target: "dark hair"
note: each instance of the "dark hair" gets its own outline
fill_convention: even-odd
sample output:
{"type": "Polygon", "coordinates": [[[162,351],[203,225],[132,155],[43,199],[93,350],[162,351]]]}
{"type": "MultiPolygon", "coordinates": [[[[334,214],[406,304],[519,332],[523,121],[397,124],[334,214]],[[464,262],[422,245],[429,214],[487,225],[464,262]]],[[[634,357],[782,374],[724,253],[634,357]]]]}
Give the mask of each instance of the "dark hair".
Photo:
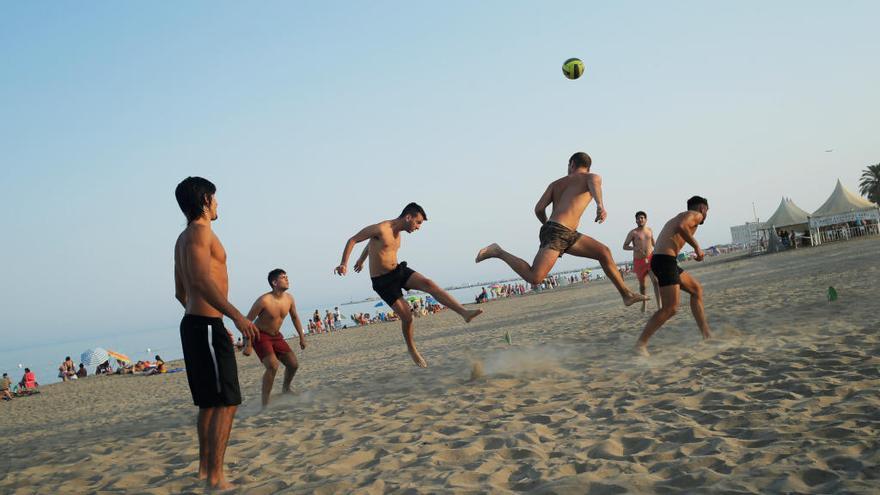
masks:
{"type": "Polygon", "coordinates": [[[30,372],[30,369],[26,367],[25,370],[25,372],[30,372]]]}
{"type": "Polygon", "coordinates": [[[708,203],[707,199],[699,196],[693,196],[687,200],[687,206],[688,210],[694,210],[700,205],[706,205],[708,208],[708,203]]]}
{"type": "Polygon", "coordinates": [[[399,216],[401,218],[407,215],[411,215],[415,216],[417,214],[421,214],[424,220],[428,220],[425,212],[421,206],[413,202],[407,204],[399,216]]]}
{"type": "Polygon", "coordinates": [[[70,356],[67,356],[65,360],[71,360],[70,356]]]}
{"type": "Polygon", "coordinates": [[[273,282],[281,275],[286,273],[285,271],[279,268],[276,268],[269,272],[268,277],[268,281],[271,288],[273,282]]]}
{"type": "Polygon", "coordinates": [[[640,217],[638,216],[643,216],[646,218],[647,218],[647,214],[643,211],[637,211],[635,215],[636,218],[640,217]]]}
{"type": "Polygon", "coordinates": [[[158,361],[162,360],[161,359],[159,355],[156,355],[155,358],[158,361]]]}
{"type": "Polygon", "coordinates": [[[205,206],[210,205],[211,197],[216,193],[216,186],[208,180],[200,177],[188,177],[179,183],[175,191],[175,195],[179,206],[186,217],[188,224],[197,219],[203,214],[205,206]]]}
{"type": "Polygon", "coordinates": [[[589,169],[591,166],[591,159],[589,155],[583,152],[577,152],[570,157],[569,163],[574,165],[577,168],[585,168],[589,169]]]}

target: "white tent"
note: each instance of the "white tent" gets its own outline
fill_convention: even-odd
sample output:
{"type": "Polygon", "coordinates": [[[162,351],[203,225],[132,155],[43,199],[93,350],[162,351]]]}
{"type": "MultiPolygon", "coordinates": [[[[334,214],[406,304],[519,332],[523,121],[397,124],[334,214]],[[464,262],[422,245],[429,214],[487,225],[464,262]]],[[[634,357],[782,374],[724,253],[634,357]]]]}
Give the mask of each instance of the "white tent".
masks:
{"type": "Polygon", "coordinates": [[[773,227],[777,229],[799,225],[806,225],[809,221],[809,214],[798,206],[789,198],[783,197],[781,202],[774,214],[765,221],[765,225],[769,228],[773,227]]]}
{"type": "Polygon", "coordinates": [[[835,189],[830,196],[809,218],[811,233],[817,243],[830,240],[847,239],[853,234],[858,235],[877,234],[880,220],[880,210],[877,205],[860,197],[846,189],[838,179],[835,189]],[[850,227],[849,223],[854,223],[857,227],[850,227]]]}

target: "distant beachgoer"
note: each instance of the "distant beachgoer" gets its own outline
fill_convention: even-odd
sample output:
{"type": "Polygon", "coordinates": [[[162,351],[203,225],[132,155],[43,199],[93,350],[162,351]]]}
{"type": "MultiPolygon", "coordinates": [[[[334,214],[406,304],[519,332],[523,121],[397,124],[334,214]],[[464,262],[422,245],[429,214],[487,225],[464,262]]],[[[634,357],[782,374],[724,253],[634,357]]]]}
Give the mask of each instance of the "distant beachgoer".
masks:
{"type": "Polygon", "coordinates": [[[62,381],[67,381],[72,379],[76,379],[76,369],[74,364],[70,356],[67,356],[64,362],[60,365],[58,377],[62,378],[62,381]]]}
{"type": "MultiPolygon", "coordinates": [[[[638,211],[635,216],[637,227],[629,232],[624,242],[623,249],[633,251],[633,270],[638,278],[640,294],[646,295],[646,277],[650,277],[652,284],[654,288],[655,300],[660,308],[661,301],[658,283],[655,275],[651,272],[650,263],[654,248],[655,242],[652,229],[647,226],[647,214],[642,211],[638,211]]],[[[642,301],[641,311],[645,313],[647,305],[647,301],[642,301]]]]}
{"type": "MultiPolygon", "coordinates": [[[[540,247],[532,265],[504,250],[495,242],[477,252],[476,263],[492,258],[498,258],[506,263],[527,282],[534,285],[542,284],[550,271],[560,257],[566,254],[598,260],[607,275],[619,292],[626,306],[645,300],[646,296],[633,293],[626,285],[608,247],[592,238],[576,231],[582,216],[591,201],[595,199],[597,206],[596,223],[603,223],[606,218],[600,176],[590,172],[591,159],[586,153],[577,152],[568,161],[568,175],[550,183],[535,207],[535,213],[542,225],[539,235],[540,247]],[[546,215],[546,208],[552,204],[553,208],[549,220],[546,215]]],[[[548,285],[552,284],[553,280],[548,280],[548,285]]]]}
{"type": "Polygon", "coordinates": [[[648,356],[647,345],[649,339],[663,324],[676,314],[679,301],[680,289],[690,294],[690,307],[704,340],[711,337],[710,329],[704,313],[702,287],[697,280],[679,267],[677,263],[677,256],[686,243],[693,247],[696,261],[702,261],[705,255],[694,237],[697,228],[704,223],[709,209],[707,199],[698,196],[694,196],[687,201],[687,211],[680,213],[667,222],[659,234],[650,268],[657,277],[662,301],[661,308],[651,316],[636,344],[636,350],[640,355],[648,356]]]}
{"type": "Polygon", "coordinates": [[[3,400],[10,400],[14,398],[11,392],[12,383],[9,378],[7,373],[3,373],[2,378],[0,381],[0,393],[2,393],[3,400]]]}
{"type": "Polygon", "coordinates": [[[18,388],[17,393],[22,394],[28,394],[34,392],[39,385],[36,379],[35,375],[30,369],[26,367],[23,374],[22,378],[18,384],[18,388]]]}
{"type": "Polygon", "coordinates": [[[427,218],[423,208],[415,203],[409,203],[398,217],[367,226],[348,240],[343,251],[341,262],[334,271],[343,277],[347,272],[347,265],[354,246],[358,243],[370,239],[365,251],[369,258],[369,269],[373,288],[385,303],[400,316],[405,340],[410,356],[418,367],[427,367],[427,363],[417,349],[414,341],[412,312],[407,302],[403,297],[403,289],[410,290],[414,289],[429,293],[437,300],[457,313],[467,322],[481,314],[483,310],[468,310],[434,282],[408,267],[406,262],[398,263],[397,255],[401,242],[400,233],[404,231],[411,233],[415,232],[427,218]]]}
{"type": "Polygon", "coordinates": [[[88,376],[87,370],[84,365],[83,363],[80,363],[78,368],[77,373],[78,378],[84,378],[88,376]]]}
{"type": "Polygon", "coordinates": [[[211,229],[211,223],[218,218],[217,212],[216,187],[209,181],[199,177],[189,177],[176,186],[175,195],[178,203],[187,220],[187,226],[177,239],[174,254],[175,295],[186,311],[180,325],[181,339],[187,378],[194,404],[199,407],[197,430],[199,442],[199,479],[206,479],[209,488],[224,489],[232,488],[224,476],[224,458],[234,416],[241,399],[235,355],[231,338],[223,323],[223,315],[231,319],[244,338],[259,339],[259,332],[254,324],[228,301],[228,274],[226,264],[226,253],[219,239],[211,229]]]}
{"type": "MultiPolygon", "coordinates": [[[[262,334],[260,340],[252,347],[265,368],[262,383],[261,399],[263,409],[268,405],[275,377],[281,363],[285,366],[284,379],[281,393],[290,393],[291,383],[298,369],[298,363],[295,354],[284,339],[281,328],[286,317],[290,317],[299,336],[299,347],[304,350],[306,346],[306,341],[293,296],[289,292],[289,278],[283,269],[274,269],[268,273],[268,281],[272,290],[262,295],[257,299],[246,317],[253,321],[262,334]]],[[[249,355],[249,349],[244,354],[249,355]]]]}
{"type": "Polygon", "coordinates": [[[95,373],[96,375],[107,374],[111,374],[112,372],[111,364],[110,364],[109,360],[106,360],[106,361],[98,365],[98,366],[95,373]]]}

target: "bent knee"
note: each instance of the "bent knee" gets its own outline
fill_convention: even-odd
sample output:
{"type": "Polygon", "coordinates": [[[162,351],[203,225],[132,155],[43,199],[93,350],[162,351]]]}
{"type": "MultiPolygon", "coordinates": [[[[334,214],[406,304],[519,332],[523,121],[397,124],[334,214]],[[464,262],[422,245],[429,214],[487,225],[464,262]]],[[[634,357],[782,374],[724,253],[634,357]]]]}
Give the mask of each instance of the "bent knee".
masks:
{"type": "Polygon", "coordinates": [[[281,364],[277,361],[272,361],[270,362],[265,364],[266,370],[267,372],[272,373],[276,373],[280,365],[281,364]]]}

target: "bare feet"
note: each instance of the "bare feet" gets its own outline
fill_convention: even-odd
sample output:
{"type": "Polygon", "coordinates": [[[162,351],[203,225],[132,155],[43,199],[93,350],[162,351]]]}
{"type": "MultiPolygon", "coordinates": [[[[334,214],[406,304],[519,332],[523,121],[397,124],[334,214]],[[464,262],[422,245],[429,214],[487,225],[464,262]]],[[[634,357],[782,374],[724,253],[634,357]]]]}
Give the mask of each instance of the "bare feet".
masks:
{"type": "Polygon", "coordinates": [[[625,306],[630,306],[638,302],[646,301],[650,299],[648,296],[631,292],[627,296],[622,296],[625,306]]]}
{"type": "Polygon", "coordinates": [[[466,323],[468,323],[474,318],[478,316],[483,313],[483,309],[479,309],[475,310],[472,310],[466,311],[464,315],[462,315],[462,316],[466,323]]]}
{"type": "Polygon", "coordinates": [[[635,354],[645,357],[650,357],[650,354],[647,349],[647,344],[637,343],[634,349],[635,354]]]}
{"type": "Polygon", "coordinates": [[[417,366],[421,368],[427,368],[428,366],[426,362],[416,348],[410,348],[409,351],[411,357],[417,366]]]}
{"type": "Polygon", "coordinates": [[[209,489],[216,490],[227,490],[233,488],[233,485],[227,481],[222,477],[213,482],[209,480],[208,485],[209,489]]]}
{"type": "Polygon", "coordinates": [[[489,258],[496,257],[500,247],[497,243],[493,243],[481,249],[478,253],[474,262],[478,263],[484,260],[489,258]]]}
{"type": "Polygon", "coordinates": [[[206,480],[208,477],[207,471],[207,467],[206,466],[202,466],[200,465],[198,476],[199,481],[200,480],[206,480]]]}

